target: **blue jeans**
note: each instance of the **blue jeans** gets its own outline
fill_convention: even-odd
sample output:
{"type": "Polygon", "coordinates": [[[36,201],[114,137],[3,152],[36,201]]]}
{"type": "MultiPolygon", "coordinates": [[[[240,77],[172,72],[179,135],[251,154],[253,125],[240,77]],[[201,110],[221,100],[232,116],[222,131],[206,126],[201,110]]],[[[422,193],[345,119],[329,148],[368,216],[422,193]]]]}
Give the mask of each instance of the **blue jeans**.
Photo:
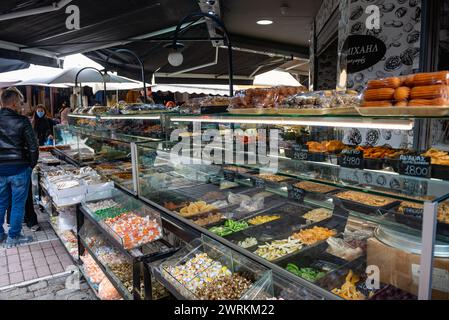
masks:
{"type": "Polygon", "coordinates": [[[3,223],[4,225],[6,211],[10,203],[12,204],[10,218],[10,227],[8,236],[11,238],[15,238],[21,234],[22,227],[25,211],[25,205],[28,195],[32,169],[28,167],[26,170],[19,174],[11,176],[0,176],[0,234],[4,234],[3,223]]]}

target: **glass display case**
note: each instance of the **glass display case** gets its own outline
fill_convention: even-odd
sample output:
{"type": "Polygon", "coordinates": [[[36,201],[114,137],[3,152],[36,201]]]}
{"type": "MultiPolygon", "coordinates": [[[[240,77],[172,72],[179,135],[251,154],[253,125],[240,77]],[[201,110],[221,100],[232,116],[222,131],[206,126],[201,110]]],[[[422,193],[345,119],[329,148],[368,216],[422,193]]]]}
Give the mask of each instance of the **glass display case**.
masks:
{"type": "MultiPolygon", "coordinates": [[[[449,242],[447,200],[449,193],[449,177],[442,159],[448,154],[435,149],[431,138],[425,141],[418,133],[423,118],[399,116],[364,117],[355,115],[308,116],[292,115],[251,115],[214,114],[210,115],[163,115],[166,140],[153,141],[136,139],[132,142],[136,149],[129,168],[133,174],[132,193],[159,210],[165,216],[217,241],[226,247],[272,270],[275,277],[283,278],[301,288],[298,294],[319,299],[409,299],[446,298],[445,292],[449,291],[449,269],[447,265],[449,242]]],[[[98,150],[110,145],[111,135],[83,132],[83,136],[98,141],[98,150]]],[[[98,167],[109,163],[103,158],[97,158],[94,165],[98,167]]],[[[270,298],[279,297],[275,284],[270,298]]]]}
{"type": "Polygon", "coordinates": [[[137,137],[125,134],[115,133],[115,131],[104,128],[69,126],[57,126],[55,129],[55,137],[61,137],[61,142],[71,141],[69,148],[58,151],[67,158],[71,159],[79,165],[84,166],[89,166],[94,169],[101,175],[113,181],[119,186],[128,191],[137,194],[137,166],[133,164],[135,160],[135,152],[137,144],[150,141],[155,141],[155,139],[144,137],[137,137]]]}
{"type": "Polygon", "coordinates": [[[437,244],[438,267],[434,268],[433,292],[445,292],[447,268],[441,267],[448,244],[446,200],[449,190],[449,180],[444,175],[444,169],[432,165],[433,150],[431,143],[424,149],[419,149],[414,134],[419,119],[402,117],[362,117],[358,116],[320,117],[207,115],[209,116],[171,116],[172,141],[161,144],[143,144],[138,147],[138,162],[143,163],[147,154],[151,154],[154,170],[162,170],[169,174],[194,171],[207,173],[204,179],[191,179],[195,175],[183,174],[172,186],[169,179],[151,190],[145,187],[139,189],[139,196],[156,204],[166,212],[235,250],[241,252],[268,267],[278,274],[296,276],[302,284],[309,283],[316,289],[315,294],[323,298],[366,299],[416,299],[430,293],[423,286],[432,287],[421,275],[420,265],[431,269],[429,262],[432,258],[420,253],[426,239],[437,244]],[[400,266],[401,258],[413,256],[413,264],[400,266]],[[423,217],[433,219],[426,226],[423,217]],[[433,240],[432,228],[433,222],[436,236],[433,240]],[[270,139],[273,130],[277,139],[270,139]],[[391,259],[393,253],[399,260],[391,259]]]}

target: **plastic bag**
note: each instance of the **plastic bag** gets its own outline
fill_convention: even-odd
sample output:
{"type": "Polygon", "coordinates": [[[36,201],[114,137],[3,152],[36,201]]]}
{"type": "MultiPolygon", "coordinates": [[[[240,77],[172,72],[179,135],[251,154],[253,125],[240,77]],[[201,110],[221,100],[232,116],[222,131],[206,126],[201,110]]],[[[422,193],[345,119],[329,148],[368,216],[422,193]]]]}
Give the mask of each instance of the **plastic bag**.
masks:
{"type": "Polygon", "coordinates": [[[328,253],[348,261],[350,261],[354,260],[359,257],[363,254],[363,250],[360,248],[354,248],[344,241],[344,239],[331,237],[326,240],[329,246],[326,251],[328,253]]]}

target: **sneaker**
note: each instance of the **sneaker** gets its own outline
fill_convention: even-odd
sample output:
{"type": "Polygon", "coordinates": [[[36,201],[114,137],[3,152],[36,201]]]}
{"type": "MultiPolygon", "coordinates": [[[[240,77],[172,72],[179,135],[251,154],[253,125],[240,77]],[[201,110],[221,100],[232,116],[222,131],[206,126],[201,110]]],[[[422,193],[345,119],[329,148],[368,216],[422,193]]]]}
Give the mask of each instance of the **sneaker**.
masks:
{"type": "Polygon", "coordinates": [[[5,240],[6,240],[7,237],[6,234],[2,233],[1,235],[0,233],[0,243],[1,243],[5,240]]]}
{"type": "Polygon", "coordinates": [[[22,234],[14,238],[8,237],[6,241],[5,246],[7,248],[11,248],[20,245],[32,242],[32,237],[28,236],[25,236],[22,234]]]}

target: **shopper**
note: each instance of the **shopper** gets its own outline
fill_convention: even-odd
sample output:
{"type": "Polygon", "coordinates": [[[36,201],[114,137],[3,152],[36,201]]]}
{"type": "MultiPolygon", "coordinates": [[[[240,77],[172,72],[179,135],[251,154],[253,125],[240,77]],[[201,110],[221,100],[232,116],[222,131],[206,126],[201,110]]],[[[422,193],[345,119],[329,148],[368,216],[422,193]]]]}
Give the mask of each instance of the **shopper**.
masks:
{"type": "Polygon", "coordinates": [[[64,102],[61,107],[60,114],[61,124],[64,125],[68,125],[68,116],[71,110],[69,106],[64,102]]]}
{"type": "Polygon", "coordinates": [[[25,208],[25,204],[28,196],[31,172],[34,167],[37,163],[39,155],[37,140],[30,122],[27,118],[18,114],[20,110],[23,98],[20,92],[14,88],[10,88],[3,91],[0,96],[2,107],[0,110],[0,241],[4,241],[6,237],[3,225],[7,208],[11,202],[11,209],[10,226],[6,243],[6,247],[10,247],[29,242],[33,239],[31,237],[27,237],[22,234],[22,222],[24,218],[25,208]]]}
{"type": "Polygon", "coordinates": [[[34,113],[32,123],[33,121],[33,128],[38,140],[39,146],[44,146],[49,139],[53,139],[53,131],[54,121],[48,117],[48,113],[46,109],[43,105],[38,105],[34,113]]]}

